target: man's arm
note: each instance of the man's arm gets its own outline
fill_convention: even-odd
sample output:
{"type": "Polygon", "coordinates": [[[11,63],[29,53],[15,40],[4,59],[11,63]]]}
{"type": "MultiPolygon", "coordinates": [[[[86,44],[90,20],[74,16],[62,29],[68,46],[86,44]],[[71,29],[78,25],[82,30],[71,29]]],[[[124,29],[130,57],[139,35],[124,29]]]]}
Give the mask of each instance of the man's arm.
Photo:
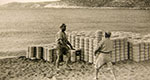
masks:
{"type": "Polygon", "coordinates": [[[94,54],[95,55],[101,50],[103,43],[103,41],[102,41],[97,45],[99,46],[95,49],[94,54]]]}
{"type": "Polygon", "coordinates": [[[74,49],[70,42],[67,40],[67,44],[69,45],[72,50],[74,50],[74,49]]]}
{"type": "Polygon", "coordinates": [[[99,51],[101,48],[102,47],[97,47],[95,51],[94,50],[94,55],[96,55],[99,51]]]}
{"type": "Polygon", "coordinates": [[[58,44],[62,45],[63,43],[62,39],[59,38],[57,41],[58,44]]]}

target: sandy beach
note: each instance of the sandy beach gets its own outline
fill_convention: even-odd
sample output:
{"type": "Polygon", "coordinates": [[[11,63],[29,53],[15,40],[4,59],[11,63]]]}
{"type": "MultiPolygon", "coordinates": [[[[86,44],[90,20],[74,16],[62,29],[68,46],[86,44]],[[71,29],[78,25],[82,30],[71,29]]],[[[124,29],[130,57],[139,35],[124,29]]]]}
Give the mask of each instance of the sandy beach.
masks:
{"type": "MultiPolygon", "coordinates": [[[[60,69],[59,71],[55,69],[54,63],[52,63],[42,60],[31,60],[26,58],[22,56],[22,57],[11,58],[5,59],[0,59],[0,80],[93,80],[94,76],[94,65],[86,63],[79,61],[75,63],[70,63],[71,69],[69,69],[65,68],[64,62],[61,63],[60,69]]],[[[150,61],[146,61],[138,63],[134,62],[130,60],[126,60],[128,61],[124,61],[113,64],[114,71],[117,78],[117,80],[149,80],[150,78],[150,71],[149,73],[150,65],[150,61]]],[[[107,66],[104,66],[102,69],[100,74],[99,75],[99,80],[113,80],[113,77],[109,70],[107,70],[107,66]]]]}

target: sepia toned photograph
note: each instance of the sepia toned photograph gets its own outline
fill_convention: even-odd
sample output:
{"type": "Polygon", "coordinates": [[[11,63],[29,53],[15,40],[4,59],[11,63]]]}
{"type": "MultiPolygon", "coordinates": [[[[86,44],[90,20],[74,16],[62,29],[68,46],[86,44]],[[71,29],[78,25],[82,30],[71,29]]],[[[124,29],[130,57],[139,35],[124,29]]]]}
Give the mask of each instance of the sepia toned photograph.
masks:
{"type": "Polygon", "coordinates": [[[150,80],[150,0],[0,0],[0,80],[150,80]]]}

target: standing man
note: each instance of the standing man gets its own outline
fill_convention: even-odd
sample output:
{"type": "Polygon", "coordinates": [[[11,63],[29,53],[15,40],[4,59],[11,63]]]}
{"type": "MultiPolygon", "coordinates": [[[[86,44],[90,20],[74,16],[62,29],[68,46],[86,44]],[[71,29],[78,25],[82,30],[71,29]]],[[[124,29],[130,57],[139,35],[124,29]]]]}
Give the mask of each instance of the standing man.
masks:
{"type": "Polygon", "coordinates": [[[56,68],[59,69],[59,66],[60,56],[66,55],[67,57],[66,63],[66,67],[70,67],[68,65],[69,60],[71,56],[69,55],[71,55],[69,51],[71,49],[73,49],[72,45],[70,43],[67,38],[65,31],[66,31],[66,26],[64,23],[60,26],[60,30],[57,34],[56,36],[57,48],[57,52],[58,50],[57,55],[56,64],[56,68]]]}
{"type": "Polygon", "coordinates": [[[95,72],[96,70],[96,75],[95,79],[98,80],[98,73],[100,69],[101,69],[104,64],[107,64],[110,69],[112,74],[113,74],[114,78],[114,80],[116,80],[116,78],[113,71],[112,66],[112,65],[110,57],[111,52],[112,54],[113,46],[113,42],[110,40],[111,34],[110,32],[105,32],[105,39],[104,39],[101,41],[100,42],[98,45],[98,46],[94,53],[97,58],[96,59],[95,68],[96,68],[95,72]]]}

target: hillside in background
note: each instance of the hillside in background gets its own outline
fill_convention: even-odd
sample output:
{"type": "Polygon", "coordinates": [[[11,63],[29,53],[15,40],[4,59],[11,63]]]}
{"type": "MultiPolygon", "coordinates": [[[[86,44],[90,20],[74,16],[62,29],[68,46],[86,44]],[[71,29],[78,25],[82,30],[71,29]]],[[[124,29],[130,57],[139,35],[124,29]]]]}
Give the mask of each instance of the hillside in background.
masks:
{"type": "Polygon", "coordinates": [[[24,3],[14,2],[2,5],[1,8],[43,8],[57,6],[63,6],[67,4],[61,1],[57,1],[55,2],[32,2],[24,3]]]}
{"type": "Polygon", "coordinates": [[[62,1],[50,2],[34,2],[22,3],[14,2],[6,4],[1,6],[1,8],[65,8],[72,7],[70,8],[85,7],[131,7],[129,8],[137,7],[141,8],[146,7],[150,7],[150,0],[60,0],[62,1]]]}
{"type": "Polygon", "coordinates": [[[80,6],[95,7],[150,7],[150,0],[61,0],[68,3],[72,3],[78,5],[76,6],[80,6]]]}

